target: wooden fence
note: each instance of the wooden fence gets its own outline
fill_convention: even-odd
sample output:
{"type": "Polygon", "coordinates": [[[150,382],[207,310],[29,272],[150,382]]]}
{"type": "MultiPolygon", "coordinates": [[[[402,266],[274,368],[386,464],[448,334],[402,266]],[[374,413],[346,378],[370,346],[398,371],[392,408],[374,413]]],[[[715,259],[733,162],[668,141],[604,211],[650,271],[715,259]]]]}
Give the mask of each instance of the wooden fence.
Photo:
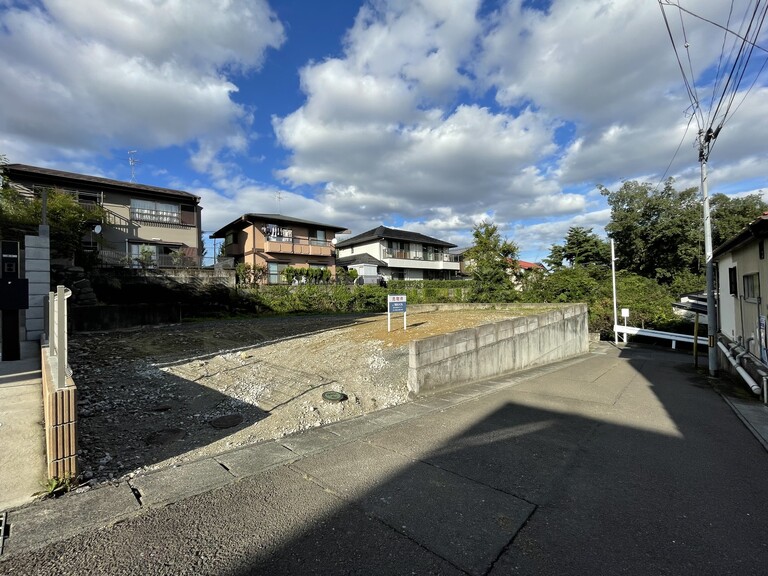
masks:
{"type": "Polygon", "coordinates": [[[62,286],[57,286],[57,293],[49,292],[48,332],[51,341],[45,342],[41,348],[43,385],[47,472],[49,479],[74,479],[79,473],[77,459],[77,388],[72,378],[67,362],[67,309],[66,300],[72,292],[62,286]]]}

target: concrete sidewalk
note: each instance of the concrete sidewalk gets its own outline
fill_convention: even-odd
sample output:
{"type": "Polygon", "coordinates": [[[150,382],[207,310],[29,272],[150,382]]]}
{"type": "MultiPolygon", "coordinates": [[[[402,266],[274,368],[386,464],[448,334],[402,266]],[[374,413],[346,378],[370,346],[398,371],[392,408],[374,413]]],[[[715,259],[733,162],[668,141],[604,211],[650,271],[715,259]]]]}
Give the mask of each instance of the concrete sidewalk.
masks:
{"type": "Polygon", "coordinates": [[[768,410],[756,401],[722,398],[692,366],[688,356],[646,348],[618,349],[602,343],[585,357],[461,387],[404,405],[268,443],[262,443],[112,485],[12,510],[0,571],[27,574],[261,574],[657,574],[764,574],[768,561],[768,514],[768,454],[756,436],[767,429],[768,410]]]}
{"type": "Polygon", "coordinates": [[[21,342],[21,359],[16,361],[0,361],[0,512],[34,501],[34,494],[43,491],[42,483],[45,479],[45,442],[40,347],[38,342],[21,342]]]}

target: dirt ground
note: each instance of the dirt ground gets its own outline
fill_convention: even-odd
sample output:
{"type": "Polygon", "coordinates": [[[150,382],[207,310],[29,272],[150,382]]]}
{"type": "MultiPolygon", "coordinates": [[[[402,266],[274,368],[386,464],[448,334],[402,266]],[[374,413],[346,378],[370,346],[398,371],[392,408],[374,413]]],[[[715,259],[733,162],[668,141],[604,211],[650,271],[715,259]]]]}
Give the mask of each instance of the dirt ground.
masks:
{"type": "Polygon", "coordinates": [[[302,316],[210,321],[108,333],[75,334],[71,337],[69,362],[79,391],[81,482],[92,484],[127,477],[206,456],[246,444],[277,438],[302,430],[353,417],[407,401],[408,341],[510,318],[514,312],[498,310],[409,313],[404,331],[402,314],[392,314],[391,332],[387,331],[387,314],[360,316],[302,316]],[[347,396],[342,402],[327,401],[322,394],[334,390],[347,396]]]}

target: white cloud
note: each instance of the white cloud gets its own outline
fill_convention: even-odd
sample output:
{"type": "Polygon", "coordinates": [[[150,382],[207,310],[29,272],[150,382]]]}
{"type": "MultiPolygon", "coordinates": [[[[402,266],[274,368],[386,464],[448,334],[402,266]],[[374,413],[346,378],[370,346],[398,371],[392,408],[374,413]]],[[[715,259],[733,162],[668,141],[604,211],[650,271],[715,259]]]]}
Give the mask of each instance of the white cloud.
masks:
{"type": "Polygon", "coordinates": [[[573,217],[561,220],[544,222],[531,225],[517,225],[512,230],[512,235],[520,247],[524,249],[525,255],[539,262],[548,256],[552,245],[562,244],[570,227],[581,227],[590,229],[601,237],[605,237],[604,227],[610,219],[610,209],[603,209],[598,211],[586,212],[573,217]]]}
{"type": "Polygon", "coordinates": [[[292,114],[272,119],[279,142],[292,153],[287,167],[277,173],[291,185],[323,185],[318,197],[331,206],[354,205],[358,211],[385,221],[398,215],[410,224],[432,222],[433,231],[440,231],[433,214],[449,211],[448,221],[460,221],[465,230],[473,224],[469,215],[490,212],[511,220],[544,214],[559,214],[582,210],[585,201],[577,195],[562,194],[556,182],[546,176],[537,164],[558,151],[553,138],[559,125],[546,112],[525,108],[513,112],[497,110],[476,103],[455,101],[475,81],[468,72],[483,27],[475,15],[478,3],[408,2],[375,2],[364,7],[346,38],[345,57],[310,64],[301,71],[301,84],[307,102],[292,114]]]}
{"type": "Polygon", "coordinates": [[[85,0],[73,3],[56,0],[46,0],[40,8],[4,10],[0,42],[0,51],[4,56],[4,104],[0,111],[0,131],[14,138],[8,156],[39,146],[62,155],[106,154],[111,146],[128,144],[132,147],[156,148],[197,143],[203,148],[243,147],[243,126],[249,122],[249,112],[230,97],[238,88],[225,76],[228,70],[246,70],[260,67],[268,47],[278,47],[283,41],[282,25],[274,19],[266,2],[241,0],[212,2],[170,0],[163,2],[141,1],[119,4],[85,0]]]}
{"type": "MultiPolygon", "coordinates": [[[[668,167],[679,188],[699,185],[695,120],[686,134],[689,102],[658,4],[625,0],[552,0],[544,11],[523,0],[484,3],[479,0],[366,0],[340,41],[341,52],[317,53],[284,74],[298,73],[303,100],[277,110],[258,97],[273,87],[257,73],[272,49],[279,49],[285,40],[284,29],[265,0],[138,0],[124,4],[44,0],[24,10],[0,1],[4,99],[0,114],[0,150],[12,160],[99,173],[97,159],[116,149],[179,149],[202,180],[190,183],[170,170],[164,178],[183,190],[202,190],[205,229],[217,229],[244,212],[277,212],[276,194],[281,193],[280,211],[302,218],[350,227],[356,233],[382,224],[404,227],[466,246],[474,224],[483,219],[494,221],[519,244],[545,253],[576,224],[601,230],[608,218],[603,197],[593,191],[596,183],[616,190],[625,178],[656,182],[668,167]],[[270,116],[278,149],[253,148],[267,140],[259,120],[270,116]]],[[[754,190],[766,182],[764,167],[768,154],[761,121],[768,115],[768,95],[763,77],[747,92],[752,75],[745,83],[709,160],[711,191],[754,190]]],[[[701,103],[709,107],[723,32],[701,20],[685,17],[688,48],[677,42],[686,66],[689,53],[701,103]]],[[[716,0],[702,0],[692,10],[723,23],[730,5],[716,0]]],[[[676,40],[681,40],[680,19],[668,7],[676,40]]],[[[291,38],[304,49],[312,38],[291,38]]],[[[733,11],[743,15],[743,1],[733,11]]]]}

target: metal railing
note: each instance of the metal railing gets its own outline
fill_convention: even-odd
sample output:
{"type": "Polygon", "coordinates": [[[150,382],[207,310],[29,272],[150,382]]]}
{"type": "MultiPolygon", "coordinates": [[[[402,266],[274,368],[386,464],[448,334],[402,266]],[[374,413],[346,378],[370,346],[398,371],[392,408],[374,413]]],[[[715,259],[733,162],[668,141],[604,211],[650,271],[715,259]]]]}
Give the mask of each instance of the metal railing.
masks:
{"type": "Polygon", "coordinates": [[[383,248],[383,258],[424,261],[447,262],[454,262],[458,263],[460,260],[460,256],[455,254],[436,252],[415,252],[407,250],[398,250],[387,248],[383,248]]]}
{"type": "Polygon", "coordinates": [[[106,267],[141,268],[157,268],[178,269],[214,267],[218,269],[233,269],[235,265],[234,258],[222,256],[216,257],[210,256],[206,257],[182,255],[164,255],[154,256],[146,262],[142,262],[142,258],[135,255],[129,255],[124,251],[112,249],[99,249],[98,254],[98,260],[101,265],[106,267]]]}
{"type": "Polygon", "coordinates": [[[324,247],[333,248],[333,243],[328,240],[309,237],[291,236],[285,236],[265,235],[265,241],[270,242],[289,243],[295,245],[307,245],[324,247]]]}

